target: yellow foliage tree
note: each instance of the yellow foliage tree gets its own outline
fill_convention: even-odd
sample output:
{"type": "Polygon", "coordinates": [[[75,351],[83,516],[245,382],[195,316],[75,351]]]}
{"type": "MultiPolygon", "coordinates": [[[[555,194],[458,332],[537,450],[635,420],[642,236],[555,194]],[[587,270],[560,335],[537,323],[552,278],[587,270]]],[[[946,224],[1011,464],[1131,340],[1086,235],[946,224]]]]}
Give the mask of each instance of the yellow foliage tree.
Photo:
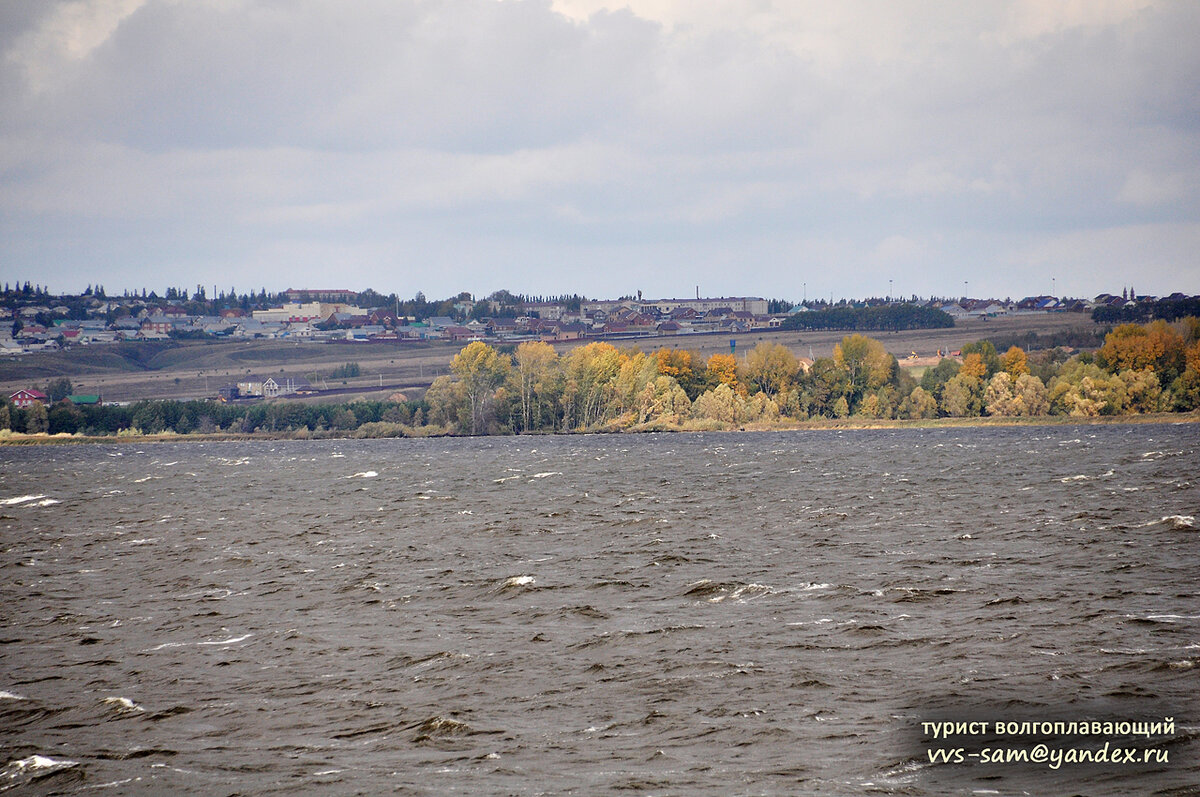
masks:
{"type": "Polygon", "coordinates": [[[490,346],[480,341],[475,341],[462,349],[452,360],[450,368],[459,381],[468,405],[470,415],[469,430],[472,435],[486,432],[490,409],[495,392],[504,382],[511,368],[511,361],[490,346]]]}
{"type": "Polygon", "coordinates": [[[1001,356],[1001,364],[1004,371],[1008,373],[1014,383],[1021,375],[1030,373],[1027,360],[1027,356],[1024,350],[1014,345],[1010,347],[1006,353],[1001,356]]]}
{"type": "Polygon", "coordinates": [[[539,341],[525,341],[518,346],[515,355],[516,366],[514,374],[521,407],[521,430],[527,431],[537,427],[541,414],[541,409],[550,390],[550,382],[554,373],[558,357],[556,351],[550,344],[539,341]]]}
{"type": "Polygon", "coordinates": [[[714,388],[723,384],[740,393],[744,394],[744,390],[740,386],[737,374],[738,364],[736,357],[732,354],[718,354],[711,355],[706,364],[706,379],[710,387],[714,388]]]}
{"type": "Polygon", "coordinates": [[[845,373],[855,394],[860,395],[876,391],[891,380],[897,367],[895,358],[887,352],[882,343],[872,338],[859,334],[853,334],[843,338],[834,348],[834,361],[838,369],[845,373]]]}
{"type": "Polygon", "coordinates": [[[589,427],[601,420],[606,409],[606,401],[612,390],[612,380],[618,375],[621,365],[620,355],[615,347],[608,343],[594,342],[573,349],[560,360],[564,381],[562,399],[564,429],[589,427]]]}
{"type": "Polygon", "coordinates": [[[977,352],[972,352],[964,357],[962,365],[959,371],[960,375],[972,377],[981,380],[986,376],[987,371],[987,367],[981,354],[977,352]]]}
{"type": "Polygon", "coordinates": [[[1160,379],[1166,382],[1174,379],[1185,367],[1185,345],[1182,335],[1161,319],[1145,326],[1134,324],[1124,324],[1117,327],[1106,336],[1105,343],[1098,352],[1098,360],[1113,374],[1127,370],[1138,371],[1149,369],[1156,371],[1160,379]]]}
{"type": "Polygon", "coordinates": [[[696,387],[697,379],[694,369],[694,359],[692,351],[676,349],[657,349],[654,354],[659,374],[672,377],[687,392],[692,390],[696,387]]]}

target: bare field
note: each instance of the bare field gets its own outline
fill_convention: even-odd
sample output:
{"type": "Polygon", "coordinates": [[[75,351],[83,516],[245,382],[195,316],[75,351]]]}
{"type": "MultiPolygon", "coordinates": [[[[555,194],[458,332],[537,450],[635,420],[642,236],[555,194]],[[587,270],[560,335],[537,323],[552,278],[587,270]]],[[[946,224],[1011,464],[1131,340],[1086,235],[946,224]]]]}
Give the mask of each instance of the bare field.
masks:
{"type": "MultiPolygon", "coordinates": [[[[99,393],[107,401],[130,401],[149,398],[186,399],[214,396],[219,388],[249,374],[289,374],[307,377],[317,388],[356,389],[323,400],[348,400],[361,397],[384,398],[399,389],[410,398],[419,397],[436,376],[447,372],[450,361],[462,346],[450,343],[392,344],[327,344],[274,341],[233,341],[129,344],[77,347],[67,351],[30,355],[0,362],[0,388],[10,393],[25,387],[44,385],[48,380],[62,375],[70,378],[77,393],[99,393]],[[362,376],[345,380],[328,377],[335,368],[349,362],[358,363],[362,376]]],[[[865,333],[877,339],[904,364],[920,366],[935,364],[937,350],[952,350],[984,337],[1096,329],[1089,316],[1077,314],[1037,314],[958,322],[952,329],[865,333]],[[914,350],[918,359],[905,362],[914,350]]],[[[736,354],[743,355],[761,341],[781,343],[801,357],[829,356],[846,331],[795,332],[761,331],[736,336],[736,354]]],[[[704,359],[713,354],[730,352],[729,334],[703,334],[611,341],[619,347],[636,346],[646,351],[667,346],[689,349],[704,359]]],[[[555,344],[561,353],[581,342],[555,344]]]]}

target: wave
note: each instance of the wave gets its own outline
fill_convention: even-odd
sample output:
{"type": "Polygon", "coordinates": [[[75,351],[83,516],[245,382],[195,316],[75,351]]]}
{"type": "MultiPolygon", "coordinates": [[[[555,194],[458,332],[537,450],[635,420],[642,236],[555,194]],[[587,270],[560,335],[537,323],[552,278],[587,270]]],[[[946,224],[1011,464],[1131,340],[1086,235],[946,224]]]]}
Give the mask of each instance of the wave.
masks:
{"type": "Polygon", "coordinates": [[[12,506],[35,501],[46,498],[46,494],[38,494],[34,495],[29,495],[19,496],[6,499],[0,499],[0,506],[12,506]]]}
{"type": "Polygon", "coordinates": [[[506,578],[498,587],[499,591],[514,590],[532,585],[536,582],[534,577],[529,575],[517,575],[506,578]]]}
{"type": "Polygon", "coordinates": [[[103,704],[112,706],[120,713],[139,713],[145,711],[142,707],[128,698],[116,696],[103,698],[103,704]]]}
{"type": "Polygon", "coordinates": [[[728,599],[747,600],[775,593],[774,589],[766,585],[754,583],[728,582],[715,582],[706,578],[686,585],[682,595],[686,597],[703,598],[714,604],[728,599]]]}

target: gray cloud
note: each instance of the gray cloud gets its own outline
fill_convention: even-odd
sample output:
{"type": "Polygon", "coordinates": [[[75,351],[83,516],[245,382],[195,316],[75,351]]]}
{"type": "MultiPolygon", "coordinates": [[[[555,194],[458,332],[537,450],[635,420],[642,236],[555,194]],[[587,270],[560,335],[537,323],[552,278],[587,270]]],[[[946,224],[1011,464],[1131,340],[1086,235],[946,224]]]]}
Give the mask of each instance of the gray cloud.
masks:
{"type": "Polygon", "coordinates": [[[276,286],[328,283],[439,295],[468,290],[690,293],[692,289],[787,296],[883,293],[892,278],[899,293],[952,293],[968,278],[973,292],[1001,295],[1045,291],[1052,272],[1064,290],[1085,294],[1121,287],[1136,268],[1138,289],[1200,291],[1200,267],[1192,254],[1199,230],[1200,8],[1190,4],[1097,5],[1094,18],[1069,20],[1010,3],[891,5],[872,16],[856,5],[726,2],[701,9],[645,0],[630,10],[571,9],[571,18],[535,0],[471,0],[279,3],[100,0],[6,5],[0,23],[0,230],[5,278],[41,280],[61,289],[204,283],[276,286]]]}

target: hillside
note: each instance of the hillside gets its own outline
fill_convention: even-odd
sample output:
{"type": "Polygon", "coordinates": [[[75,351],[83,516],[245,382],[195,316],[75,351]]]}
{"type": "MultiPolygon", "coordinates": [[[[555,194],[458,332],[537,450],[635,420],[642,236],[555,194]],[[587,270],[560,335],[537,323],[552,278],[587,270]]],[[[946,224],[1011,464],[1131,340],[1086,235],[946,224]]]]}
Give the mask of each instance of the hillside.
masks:
{"type": "MultiPolygon", "coordinates": [[[[322,344],[260,340],[256,341],[166,341],[87,346],[0,361],[0,388],[9,393],[62,376],[70,377],[77,392],[100,393],[107,401],[129,401],[147,398],[195,398],[215,395],[219,388],[246,374],[288,373],[307,377],[318,388],[356,388],[364,394],[380,392],[380,385],[420,389],[446,370],[460,346],[452,343],[322,344]],[[330,378],[335,368],[349,362],[359,363],[360,377],[344,380],[330,378]]],[[[1074,329],[1092,330],[1098,328],[1089,317],[1077,314],[1039,314],[959,321],[954,328],[871,333],[903,362],[914,350],[925,365],[937,350],[952,350],[984,337],[1011,337],[1033,332],[1044,335],[1074,329]]],[[[743,354],[762,340],[784,344],[800,356],[828,356],[845,331],[763,331],[737,336],[737,354],[743,354]]],[[[705,334],[613,341],[618,346],[635,345],[645,350],[663,347],[688,348],[704,358],[716,353],[729,353],[729,335],[705,334]]],[[[578,342],[556,344],[561,351],[577,346],[578,342]]]]}

